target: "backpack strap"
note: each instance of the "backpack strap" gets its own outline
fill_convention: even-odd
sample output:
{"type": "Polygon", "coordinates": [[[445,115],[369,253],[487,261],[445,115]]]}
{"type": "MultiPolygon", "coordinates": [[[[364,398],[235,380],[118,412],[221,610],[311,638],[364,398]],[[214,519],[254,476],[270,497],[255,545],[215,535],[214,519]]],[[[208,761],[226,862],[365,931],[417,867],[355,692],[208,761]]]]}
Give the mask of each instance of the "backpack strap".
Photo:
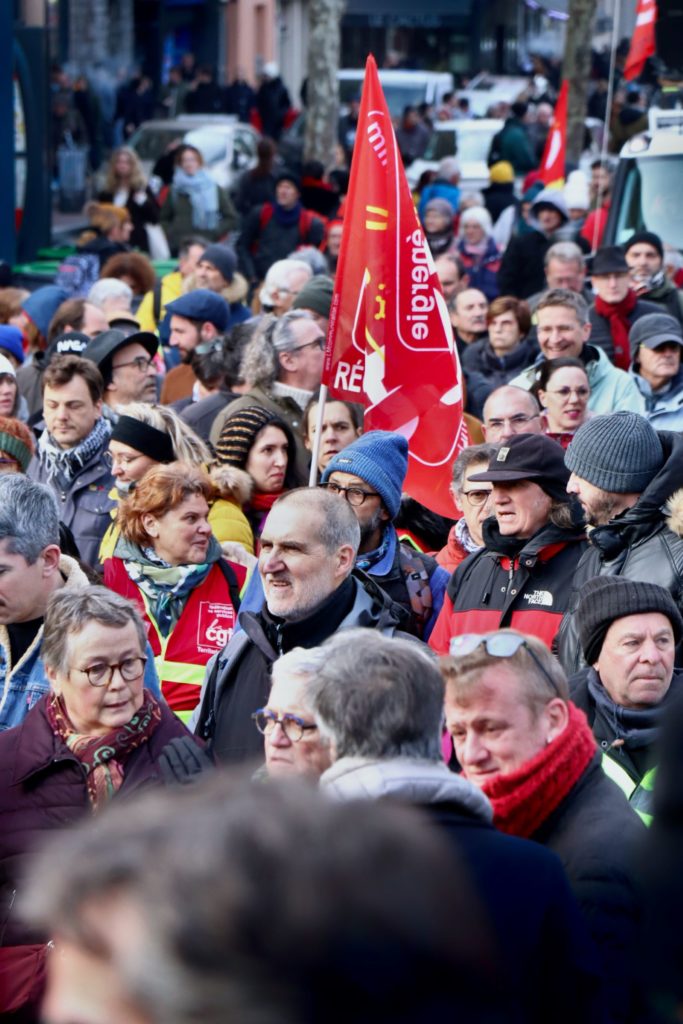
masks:
{"type": "Polygon", "coordinates": [[[161,300],[162,282],[160,278],[156,278],[153,289],[153,318],[156,325],[158,325],[161,318],[161,300]]]}
{"type": "Polygon", "coordinates": [[[222,557],[218,559],[218,566],[224,577],[228,587],[231,601],[235,610],[235,616],[239,610],[241,602],[237,578],[230,564],[222,557]]]}
{"type": "Polygon", "coordinates": [[[425,626],[433,610],[433,598],[430,583],[429,563],[424,555],[399,543],[398,548],[398,557],[400,570],[404,579],[412,611],[418,627],[419,635],[422,635],[425,626]]]}

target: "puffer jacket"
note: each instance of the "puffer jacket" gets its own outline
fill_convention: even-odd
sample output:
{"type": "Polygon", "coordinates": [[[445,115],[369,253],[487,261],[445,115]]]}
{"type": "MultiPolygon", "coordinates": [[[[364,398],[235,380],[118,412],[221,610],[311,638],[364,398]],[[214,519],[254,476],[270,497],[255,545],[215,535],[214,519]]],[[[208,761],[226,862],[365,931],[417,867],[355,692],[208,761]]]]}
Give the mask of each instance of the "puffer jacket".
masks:
{"type": "Polygon", "coordinates": [[[218,761],[235,763],[263,756],[263,740],[251,720],[251,714],[266,704],[270,688],[270,668],[279,656],[296,647],[312,648],[340,630],[363,627],[377,630],[388,637],[400,632],[401,610],[368,576],[355,570],[353,574],[305,619],[293,622],[274,620],[266,607],[256,613],[242,611],[239,616],[240,630],[236,632],[223,650],[208,663],[198,707],[190,720],[190,727],[203,739],[209,741],[212,752],[218,761]]]}
{"type": "Polygon", "coordinates": [[[469,633],[483,633],[509,627],[537,637],[551,647],[569,600],[573,573],[586,547],[583,527],[560,528],[549,522],[529,539],[514,545],[513,538],[501,537],[495,518],[485,520],[483,531],[485,547],[471,555],[460,564],[451,578],[442,610],[429,641],[430,647],[441,655],[447,654],[451,637],[469,633]]]}
{"type": "MultiPolygon", "coordinates": [[[[595,415],[607,414],[618,411],[626,410],[644,414],[644,401],[635,383],[628,373],[615,367],[602,349],[591,344],[585,344],[579,358],[584,362],[591,390],[591,394],[588,403],[588,409],[595,415]]],[[[536,371],[545,358],[541,353],[534,364],[508,382],[513,386],[530,390],[536,379],[536,371]]]]}
{"type": "Polygon", "coordinates": [[[71,481],[67,490],[62,490],[54,477],[49,475],[46,465],[36,454],[27,469],[27,477],[51,488],[57,499],[60,520],[69,527],[76,541],[82,560],[93,567],[99,567],[99,551],[104,535],[111,523],[111,513],[117,504],[110,494],[115,482],[105,455],[108,444],[108,439],[99,450],[82,468],[71,481]]]}
{"type": "MultiPolygon", "coordinates": [[[[658,432],[665,455],[664,464],[632,508],[625,511],[606,524],[590,531],[589,544],[574,574],[569,601],[558,635],[558,656],[567,675],[571,676],[584,665],[575,619],[582,588],[588,580],[600,575],[619,575],[635,581],[653,581],[670,591],[679,608],[683,611],[683,489],[679,489],[683,481],[683,436],[674,433],[658,432]]],[[[683,651],[679,645],[676,664],[683,667],[683,651]]]]}

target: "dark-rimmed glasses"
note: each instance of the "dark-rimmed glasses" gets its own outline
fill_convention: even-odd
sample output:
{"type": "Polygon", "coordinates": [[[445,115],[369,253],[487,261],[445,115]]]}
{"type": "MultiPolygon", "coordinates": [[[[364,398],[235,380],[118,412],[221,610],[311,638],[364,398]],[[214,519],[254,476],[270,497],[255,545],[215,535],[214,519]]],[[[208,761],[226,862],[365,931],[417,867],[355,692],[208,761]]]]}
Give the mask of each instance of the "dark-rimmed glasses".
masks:
{"type": "Polygon", "coordinates": [[[124,682],[133,682],[143,674],[147,659],[145,655],[125,659],[118,663],[97,663],[86,668],[74,668],[70,671],[75,671],[85,674],[91,686],[100,687],[108,685],[112,679],[114,672],[117,668],[124,682]]]}
{"type": "Polygon", "coordinates": [[[114,370],[128,366],[135,366],[139,372],[146,372],[154,360],[150,357],[139,356],[126,362],[115,365],[112,365],[112,370],[114,370]]]}
{"type": "Polygon", "coordinates": [[[251,717],[260,733],[265,736],[269,736],[274,732],[276,725],[280,725],[283,732],[290,741],[295,743],[301,740],[305,732],[317,729],[317,725],[313,723],[308,723],[296,715],[288,713],[278,715],[267,708],[263,708],[254,712],[251,717]]]}
{"type": "Polygon", "coordinates": [[[344,487],[334,482],[327,482],[319,485],[334,495],[343,495],[347,502],[354,507],[360,507],[368,497],[379,496],[378,492],[367,491],[357,486],[344,487]]]}
{"type": "Polygon", "coordinates": [[[483,506],[490,497],[492,493],[492,489],[474,489],[466,492],[464,489],[461,493],[464,497],[466,497],[471,505],[476,507],[483,506]]]}
{"type": "Polygon", "coordinates": [[[486,651],[491,657],[500,658],[512,657],[522,646],[532,659],[556,695],[561,696],[555,682],[527,641],[525,637],[512,633],[496,632],[487,634],[464,634],[450,639],[449,652],[452,657],[463,657],[471,653],[480,646],[484,646],[486,651]]]}

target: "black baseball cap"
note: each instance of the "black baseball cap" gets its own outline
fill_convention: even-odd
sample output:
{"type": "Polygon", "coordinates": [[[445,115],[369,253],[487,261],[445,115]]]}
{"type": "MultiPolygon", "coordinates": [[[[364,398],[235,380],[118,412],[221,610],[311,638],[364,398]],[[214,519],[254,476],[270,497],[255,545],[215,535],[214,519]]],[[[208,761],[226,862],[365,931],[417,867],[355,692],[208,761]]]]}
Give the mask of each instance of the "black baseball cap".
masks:
{"type": "Polygon", "coordinates": [[[517,434],[501,445],[490,461],[486,470],[469,477],[469,481],[500,483],[529,480],[538,484],[549,496],[558,500],[569,501],[566,490],[570,474],[564,462],[564,451],[560,444],[543,434],[517,434]]]}

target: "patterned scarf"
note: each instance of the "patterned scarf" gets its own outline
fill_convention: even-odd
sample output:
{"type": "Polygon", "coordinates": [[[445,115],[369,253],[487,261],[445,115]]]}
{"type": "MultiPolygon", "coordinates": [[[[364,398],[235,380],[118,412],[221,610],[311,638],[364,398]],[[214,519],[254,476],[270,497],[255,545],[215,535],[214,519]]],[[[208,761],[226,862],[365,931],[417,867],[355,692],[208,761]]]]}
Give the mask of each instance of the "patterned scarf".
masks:
{"type": "Polygon", "coordinates": [[[115,795],[122,784],[124,776],[124,762],[131,752],[149,740],[161,721],[161,707],[150,693],[145,689],[142,705],[129,722],[103,735],[78,734],[71,722],[62,699],[53,693],[49,694],[46,711],[53,733],[61,739],[85,768],[88,796],[93,808],[97,810],[115,795]]]}
{"type": "Polygon", "coordinates": [[[637,301],[636,291],[629,289],[625,297],[621,302],[614,304],[608,303],[596,294],[595,303],[595,309],[598,314],[608,320],[610,333],[613,341],[614,350],[613,363],[622,370],[628,370],[631,360],[629,337],[630,323],[628,318],[635,308],[637,301]]]}
{"type": "Polygon", "coordinates": [[[511,773],[498,775],[481,787],[494,809],[494,825],[505,833],[526,838],[533,835],[566,797],[589,765],[596,751],[596,744],[583,712],[569,701],[569,721],[565,730],[535,756],[511,773]]]}
{"type": "Polygon", "coordinates": [[[377,549],[357,556],[355,564],[357,568],[367,572],[370,567],[379,563],[386,554],[389,547],[391,536],[391,531],[387,528],[384,532],[381,544],[377,549]]]}
{"type": "Polygon", "coordinates": [[[152,614],[162,636],[167,637],[176,625],[188,598],[193,589],[202,583],[222,553],[219,543],[212,537],[210,541],[205,563],[173,566],[161,559],[151,547],[140,549],[135,545],[124,542],[116,551],[123,559],[125,568],[130,578],[143,592],[150,602],[152,614]]]}
{"type": "Polygon", "coordinates": [[[83,468],[107,443],[111,434],[111,424],[102,416],[96,422],[90,433],[75,447],[68,449],[63,449],[58,446],[46,430],[42,434],[38,443],[39,454],[41,462],[45,465],[49,478],[55,477],[58,481],[68,484],[74,479],[83,468]]]}
{"type": "Polygon", "coordinates": [[[465,518],[463,517],[457,521],[454,527],[454,534],[456,539],[460,544],[464,551],[468,554],[481,550],[481,546],[474,541],[471,535],[465,518]]]}
{"type": "Polygon", "coordinates": [[[188,196],[192,209],[192,224],[194,229],[214,231],[217,227],[220,219],[218,198],[219,194],[217,184],[206,171],[200,170],[194,175],[188,175],[179,167],[174,171],[173,186],[177,193],[188,196]]]}

